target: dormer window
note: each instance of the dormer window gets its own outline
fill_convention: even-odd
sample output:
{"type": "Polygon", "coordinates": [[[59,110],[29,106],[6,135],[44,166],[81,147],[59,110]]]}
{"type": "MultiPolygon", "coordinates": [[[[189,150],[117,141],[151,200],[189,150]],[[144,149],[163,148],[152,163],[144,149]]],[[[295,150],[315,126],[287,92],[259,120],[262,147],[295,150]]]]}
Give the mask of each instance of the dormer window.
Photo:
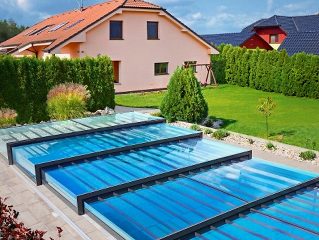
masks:
{"type": "Polygon", "coordinates": [[[121,21],[110,21],[110,40],[123,40],[123,22],[121,21]]]}
{"type": "Polygon", "coordinates": [[[277,34],[271,34],[270,37],[270,42],[271,44],[275,44],[279,42],[279,35],[277,34]]]}

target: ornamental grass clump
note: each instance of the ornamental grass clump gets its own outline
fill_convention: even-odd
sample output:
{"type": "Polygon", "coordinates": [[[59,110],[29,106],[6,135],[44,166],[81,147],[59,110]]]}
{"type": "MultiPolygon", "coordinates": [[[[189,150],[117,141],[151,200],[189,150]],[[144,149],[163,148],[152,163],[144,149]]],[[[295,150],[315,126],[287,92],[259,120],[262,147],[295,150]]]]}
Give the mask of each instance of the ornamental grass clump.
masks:
{"type": "Polygon", "coordinates": [[[17,123],[16,122],[17,115],[16,111],[8,108],[0,108],[0,127],[6,127],[11,126],[17,123]]]}
{"type": "Polygon", "coordinates": [[[90,93],[87,89],[87,87],[80,84],[70,83],[62,84],[56,86],[50,90],[47,96],[47,105],[48,113],[51,119],[62,120],[74,118],[83,117],[87,109],[87,102],[90,97],[90,93]]]}

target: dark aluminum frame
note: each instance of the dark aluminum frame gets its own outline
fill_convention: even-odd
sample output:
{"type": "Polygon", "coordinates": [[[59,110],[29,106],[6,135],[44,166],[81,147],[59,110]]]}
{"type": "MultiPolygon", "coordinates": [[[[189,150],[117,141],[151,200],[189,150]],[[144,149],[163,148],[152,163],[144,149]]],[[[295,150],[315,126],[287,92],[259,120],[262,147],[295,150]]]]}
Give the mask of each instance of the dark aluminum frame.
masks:
{"type": "MultiPolygon", "coordinates": [[[[88,134],[101,132],[105,131],[109,131],[133,127],[142,126],[160,123],[164,123],[167,121],[163,118],[157,118],[159,119],[154,119],[137,122],[130,123],[111,126],[99,128],[95,128],[81,131],[78,131],[53,135],[42,137],[32,139],[28,139],[19,141],[9,142],[5,145],[7,145],[7,152],[9,165],[13,165],[13,155],[12,151],[13,147],[16,147],[31,144],[59,139],[63,138],[74,137],[88,134]]],[[[77,123],[83,126],[88,127],[90,127],[74,120],[70,120],[77,123]]]]}
{"type": "Polygon", "coordinates": [[[130,188],[134,188],[138,186],[145,185],[151,182],[157,181],[174,177],[178,176],[182,174],[189,174],[190,172],[195,171],[230,161],[242,161],[247,160],[252,158],[252,151],[250,150],[220,158],[200,163],[170,171],[140,179],[118,185],[104,189],[95,191],[77,196],[77,200],[78,214],[82,216],[85,212],[84,206],[84,202],[90,199],[103,195],[107,195],[112,194],[115,192],[126,190],[130,188]]]}
{"type": "Polygon", "coordinates": [[[203,229],[208,228],[213,225],[221,223],[230,218],[234,217],[239,214],[247,211],[251,209],[264,204],[272,201],[276,199],[297,191],[303,188],[305,188],[315,184],[319,183],[319,177],[317,177],[307,181],[285,189],[276,193],[268,195],[264,197],[248,203],[239,207],[223,213],[219,215],[201,222],[193,225],[189,227],[173,233],[164,237],[160,238],[160,240],[171,240],[180,239],[195,233],[203,229]]]}

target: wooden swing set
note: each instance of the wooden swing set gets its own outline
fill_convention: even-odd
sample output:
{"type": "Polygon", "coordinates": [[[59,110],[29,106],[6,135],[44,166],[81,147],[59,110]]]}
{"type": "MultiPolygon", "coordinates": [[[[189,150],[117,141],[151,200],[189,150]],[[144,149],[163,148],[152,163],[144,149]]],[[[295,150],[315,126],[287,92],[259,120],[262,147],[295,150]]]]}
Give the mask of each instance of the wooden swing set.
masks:
{"type": "Polygon", "coordinates": [[[194,67],[192,68],[200,67],[202,67],[200,68],[205,67],[207,71],[206,79],[204,84],[203,84],[205,88],[208,84],[211,84],[207,82],[209,81],[207,80],[213,80],[212,85],[214,86],[218,86],[218,84],[214,73],[212,64],[194,64],[188,63],[190,64],[186,64],[182,67],[187,68],[194,67]]]}

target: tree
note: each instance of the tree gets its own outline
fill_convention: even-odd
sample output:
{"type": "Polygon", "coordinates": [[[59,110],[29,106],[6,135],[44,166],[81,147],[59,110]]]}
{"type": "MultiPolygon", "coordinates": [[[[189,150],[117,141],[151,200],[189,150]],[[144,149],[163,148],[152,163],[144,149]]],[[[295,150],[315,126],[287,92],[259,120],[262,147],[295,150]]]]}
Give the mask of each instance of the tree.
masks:
{"type": "Polygon", "coordinates": [[[172,76],[168,86],[168,90],[161,104],[160,108],[163,115],[168,121],[185,121],[193,123],[198,123],[205,118],[208,114],[208,107],[206,102],[202,94],[200,84],[196,78],[192,69],[190,68],[182,69],[184,68],[177,68],[177,69],[172,76]]]}
{"type": "Polygon", "coordinates": [[[266,128],[267,140],[269,137],[269,128],[268,119],[272,114],[272,113],[276,106],[276,104],[271,97],[267,97],[265,100],[265,98],[259,99],[259,105],[257,107],[258,111],[263,114],[265,118],[266,128]]]}
{"type": "Polygon", "coordinates": [[[23,26],[19,26],[12,20],[0,20],[0,42],[2,42],[18,34],[26,29],[27,28],[23,26]]]}

